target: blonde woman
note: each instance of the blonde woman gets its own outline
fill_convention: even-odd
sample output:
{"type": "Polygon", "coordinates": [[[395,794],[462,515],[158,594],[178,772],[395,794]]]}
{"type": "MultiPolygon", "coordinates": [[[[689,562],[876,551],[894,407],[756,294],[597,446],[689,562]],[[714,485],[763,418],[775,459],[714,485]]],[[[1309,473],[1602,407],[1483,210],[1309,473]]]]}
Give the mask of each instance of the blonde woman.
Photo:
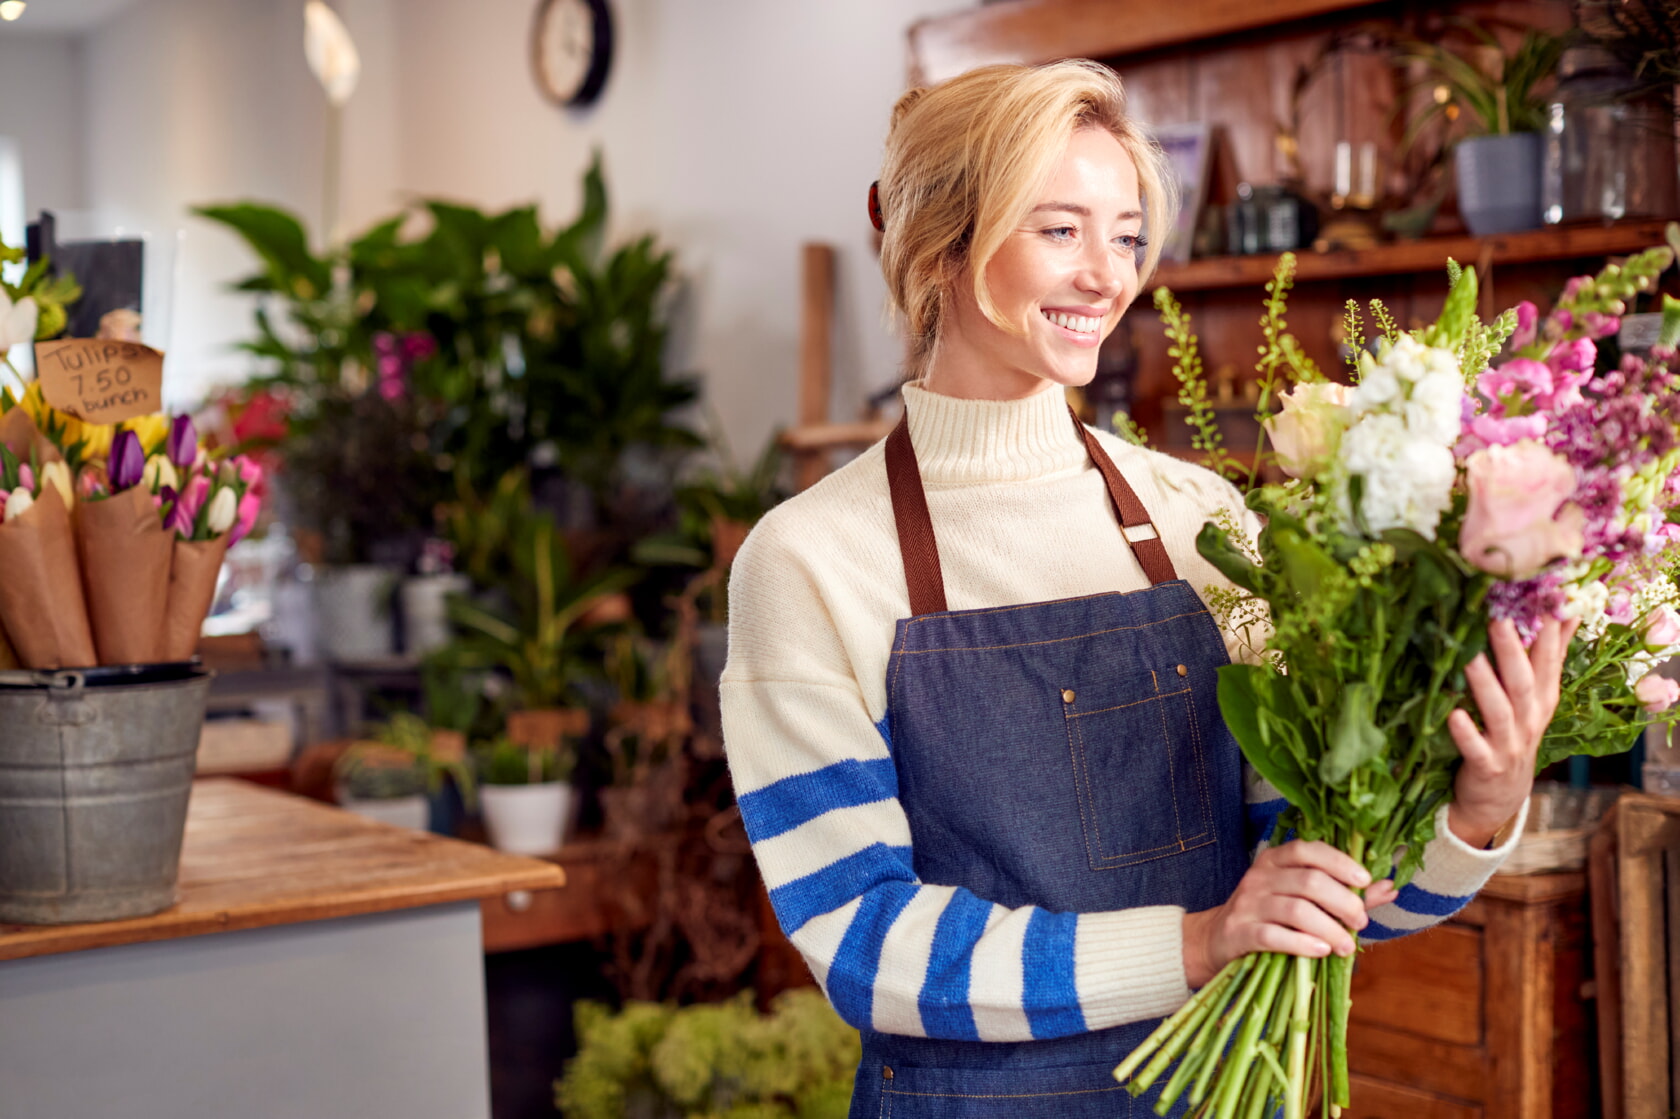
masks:
{"type": "Polygon", "coordinates": [[[890,438],[764,518],[734,564],[729,661],[722,687],[726,745],[745,823],[779,919],[841,1015],[864,1032],[852,1116],[1113,1116],[1131,1105],[1109,1069],[1225,962],[1248,951],[1351,952],[1350,928],[1373,940],[1433,924],[1465,903],[1506,856],[1490,840],[1526,803],[1535,746],[1557,696],[1556,632],[1531,666],[1512,634],[1496,635],[1501,677],[1481,704],[1489,732],[1466,731],[1456,800],[1413,885],[1398,893],[1325,844],[1285,842],[1253,854],[1283,804],[1245,769],[1215,702],[1215,673],[1237,646],[1211,619],[1202,594],[1220,578],[1195,552],[1194,537],[1211,515],[1247,516],[1237,491],[1209,472],[1088,429],[1071,417],[1062,390],[1092,379],[1098,349],[1152,270],[1175,207],[1158,150],[1125,114],[1119,79],[1098,64],[1071,62],[1037,68],[987,67],[899,101],[871,207],[884,231],[882,261],[890,292],[913,342],[905,421],[890,438]]]}

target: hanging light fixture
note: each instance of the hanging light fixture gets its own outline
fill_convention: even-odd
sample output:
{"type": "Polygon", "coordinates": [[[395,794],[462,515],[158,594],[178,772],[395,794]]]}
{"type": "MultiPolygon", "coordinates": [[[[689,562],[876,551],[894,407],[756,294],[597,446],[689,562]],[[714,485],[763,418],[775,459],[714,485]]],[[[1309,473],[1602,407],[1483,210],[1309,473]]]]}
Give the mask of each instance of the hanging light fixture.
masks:
{"type": "Polygon", "coordinates": [[[15,21],[22,15],[26,7],[25,0],[0,0],[0,20],[15,21]]]}

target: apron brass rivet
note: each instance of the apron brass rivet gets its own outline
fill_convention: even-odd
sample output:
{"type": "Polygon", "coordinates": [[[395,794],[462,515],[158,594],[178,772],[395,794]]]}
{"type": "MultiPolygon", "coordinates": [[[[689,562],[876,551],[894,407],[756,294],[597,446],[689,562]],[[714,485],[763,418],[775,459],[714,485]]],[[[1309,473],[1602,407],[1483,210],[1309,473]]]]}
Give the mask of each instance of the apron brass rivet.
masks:
{"type": "Polygon", "coordinates": [[[894,1071],[889,1067],[883,1065],[882,1075],[884,1080],[892,1080],[894,1077],[894,1071]]]}
{"type": "Polygon", "coordinates": [[[1176,668],[1177,674],[1181,677],[1186,677],[1188,671],[1186,665],[1180,664],[1176,668]]]}
{"type": "Polygon", "coordinates": [[[1074,691],[1070,689],[1064,689],[1061,694],[1064,702],[1070,704],[1075,701],[1076,695],[1074,691]]]}

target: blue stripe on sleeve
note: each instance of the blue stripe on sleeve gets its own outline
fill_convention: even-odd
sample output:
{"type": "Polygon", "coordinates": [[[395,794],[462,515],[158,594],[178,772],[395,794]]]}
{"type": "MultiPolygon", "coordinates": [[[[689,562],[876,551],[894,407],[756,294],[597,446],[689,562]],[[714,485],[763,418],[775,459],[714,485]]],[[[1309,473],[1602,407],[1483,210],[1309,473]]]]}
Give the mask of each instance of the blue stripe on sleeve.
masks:
{"type": "Polygon", "coordinates": [[[984,933],[993,905],[960,888],[952,896],[937,923],[925,980],[918,1001],[924,1029],[929,1037],[964,1040],[980,1040],[969,1002],[973,948],[984,933]]]}
{"type": "Polygon", "coordinates": [[[1378,942],[1391,940],[1417,930],[1398,929],[1383,925],[1375,920],[1370,920],[1364,928],[1358,932],[1358,937],[1361,942],[1378,942]]]}
{"type": "Polygon", "coordinates": [[[841,907],[879,885],[896,882],[915,884],[911,848],[891,847],[876,843],[810,874],[771,890],[769,896],[784,932],[790,936],[813,918],[841,907]]]}
{"type": "Polygon", "coordinates": [[[1024,1007],[1034,1039],[1040,1040],[1084,1033],[1087,1028],[1079,1003],[1075,978],[1074,957],[1077,915],[1035,909],[1031,915],[1023,946],[1023,973],[1031,980],[1024,984],[1024,1007]]]}
{"type": "Polygon", "coordinates": [[[868,761],[847,760],[810,772],[782,779],[738,798],[749,840],[757,843],[788,832],[830,811],[878,802],[896,797],[898,792],[896,767],[890,758],[868,761]]]}
{"type": "Polygon", "coordinates": [[[914,883],[892,882],[865,895],[842,940],[827,974],[826,991],[836,1010],[847,1023],[861,1030],[872,1028],[873,996],[883,943],[889,930],[920,887],[914,883]]]}
{"type": "Polygon", "coordinates": [[[1457,912],[1472,900],[1473,895],[1458,897],[1435,893],[1421,888],[1412,883],[1400,888],[1395,904],[1410,912],[1428,916],[1447,917],[1457,912]]]}
{"type": "Polygon", "coordinates": [[[1285,798],[1276,798],[1271,800],[1245,804],[1245,813],[1248,835],[1248,848],[1252,850],[1270,838],[1275,828],[1279,816],[1289,806],[1285,798]]]}

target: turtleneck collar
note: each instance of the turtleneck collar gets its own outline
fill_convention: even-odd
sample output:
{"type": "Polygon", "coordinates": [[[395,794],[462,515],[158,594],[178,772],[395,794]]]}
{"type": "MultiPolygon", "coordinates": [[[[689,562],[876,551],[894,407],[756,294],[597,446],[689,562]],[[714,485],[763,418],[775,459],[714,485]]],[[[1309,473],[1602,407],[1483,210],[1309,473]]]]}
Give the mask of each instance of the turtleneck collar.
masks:
{"type": "Polygon", "coordinates": [[[909,423],[909,430],[923,480],[928,483],[975,483],[1021,481],[1081,467],[1089,460],[1087,452],[1070,416],[1064,392],[1051,389],[1020,400],[981,400],[952,397],[928,391],[917,381],[902,387],[909,423]]]}

